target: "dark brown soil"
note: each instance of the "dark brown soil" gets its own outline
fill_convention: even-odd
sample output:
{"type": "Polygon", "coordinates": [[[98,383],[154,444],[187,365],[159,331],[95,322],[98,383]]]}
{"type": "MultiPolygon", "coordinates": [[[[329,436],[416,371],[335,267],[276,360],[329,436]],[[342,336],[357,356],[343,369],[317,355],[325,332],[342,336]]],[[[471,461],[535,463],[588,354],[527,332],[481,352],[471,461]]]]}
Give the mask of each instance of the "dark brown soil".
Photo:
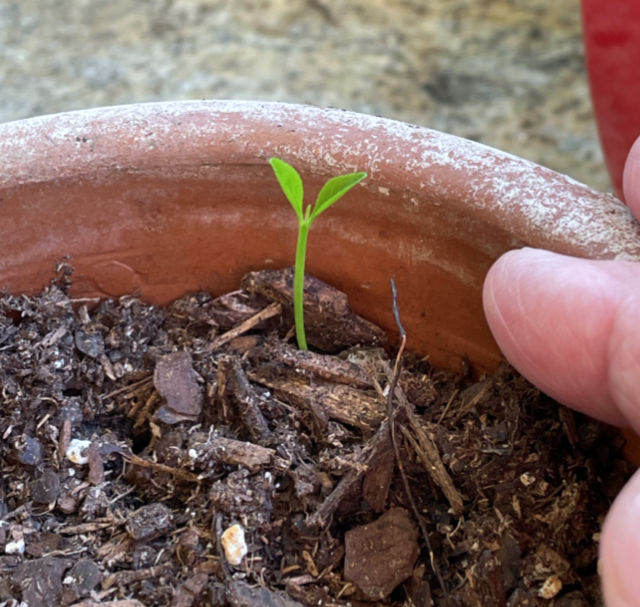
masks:
{"type": "Polygon", "coordinates": [[[432,369],[426,360],[406,355],[391,399],[394,361],[380,344],[382,332],[349,312],[344,296],[311,279],[307,304],[311,352],[301,353],[291,344],[290,272],[266,272],[246,276],[242,290],[217,298],[205,293],[188,296],[161,310],[128,296],[116,301],[79,301],[68,298],[64,277],[38,297],[6,296],[0,300],[0,605],[109,607],[234,605],[287,606],[305,605],[530,606],[584,607],[601,604],[597,575],[598,535],[603,516],[632,469],[620,455],[621,439],[609,428],[559,407],[508,368],[478,381],[432,369]],[[244,556],[237,536],[243,529],[248,552],[244,556]],[[232,537],[226,553],[220,537],[232,537]]]}

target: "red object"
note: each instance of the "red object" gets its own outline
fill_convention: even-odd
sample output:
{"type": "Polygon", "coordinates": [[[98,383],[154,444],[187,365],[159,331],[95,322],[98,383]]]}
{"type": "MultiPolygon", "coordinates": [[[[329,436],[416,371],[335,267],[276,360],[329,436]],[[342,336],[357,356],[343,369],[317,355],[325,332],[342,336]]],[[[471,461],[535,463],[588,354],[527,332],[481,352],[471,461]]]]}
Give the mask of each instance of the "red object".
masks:
{"type": "Polygon", "coordinates": [[[590,82],[592,98],[601,142],[610,176],[617,194],[622,198],[622,176],[626,157],[634,141],[640,134],[640,0],[582,0],[582,10],[586,59],[590,82]]]}

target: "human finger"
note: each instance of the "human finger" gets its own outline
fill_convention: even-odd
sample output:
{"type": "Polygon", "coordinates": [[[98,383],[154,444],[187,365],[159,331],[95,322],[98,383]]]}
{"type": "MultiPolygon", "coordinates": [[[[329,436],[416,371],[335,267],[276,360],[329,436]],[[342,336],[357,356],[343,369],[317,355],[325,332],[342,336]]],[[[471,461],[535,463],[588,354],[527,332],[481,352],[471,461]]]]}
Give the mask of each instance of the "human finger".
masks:
{"type": "Polygon", "coordinates": [[[579,259],[535,249],[522,249],[507,253],[494,264],[485,281],[483,297],[486,317],[493,334],[506,357],[521,373],[546,393],[567,405],[612,424],[640,429],[640,404],[637,396],[640,380],[640,298],[634,291],[640,282],[640,264],[621,261],[598,261],[579,259]]]}

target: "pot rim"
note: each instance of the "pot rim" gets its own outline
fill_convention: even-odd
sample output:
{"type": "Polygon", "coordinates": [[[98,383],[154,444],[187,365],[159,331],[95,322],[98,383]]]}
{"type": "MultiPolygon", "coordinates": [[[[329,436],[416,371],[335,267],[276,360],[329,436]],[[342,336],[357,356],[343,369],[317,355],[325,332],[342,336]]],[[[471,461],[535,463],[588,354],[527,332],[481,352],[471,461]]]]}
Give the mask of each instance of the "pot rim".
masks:
{"type": "Polygon", "coordinates": [[[343,170],[365,170],[369,175],[363,186],[384,194],[400,176],[404,185],[404,200],[410,204],[413,194],[472,211],[479,219],[498,226],[509,226],[515,241],[583,257],[640,260],[640,227],[626,207],[612,195],[598,192],[571,178],[511,154],[457,136],[393,120],[342,110],[275,102],[216,100],[156,102],[96,108],[42,116],[0,124],[0,190],[10,187],[70,179],[105,180],[110,172],[123,170],[143,173],[184,171],[185,167],[221,163],[220,151],[211,144],[224,140],[233,163],[250,165],[265,162],[273,154],[284,158],[305,173],[313,171],[329,176],[343,170]],[[283,128],[291,131],[292,144],[281,144],[283,128]],[[175,166],[168,168],[162,158],[181,158],[175,166]],[[278,141],[272,142],[268,134],[279,131],[278,141]]]}

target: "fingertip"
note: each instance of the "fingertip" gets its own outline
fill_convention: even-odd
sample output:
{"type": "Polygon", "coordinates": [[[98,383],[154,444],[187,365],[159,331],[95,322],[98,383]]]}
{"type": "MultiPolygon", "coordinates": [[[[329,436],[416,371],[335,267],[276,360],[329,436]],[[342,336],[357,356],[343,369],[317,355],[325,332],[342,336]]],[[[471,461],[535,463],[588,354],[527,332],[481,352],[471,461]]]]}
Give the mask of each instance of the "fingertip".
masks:
{"type": "Polygon", "coordinates": [[[623,174],[623,190],[626,203],[634,214],[636,218],[640,218],[640,136],[632,146],[627,157],[623,174]]]}
{"type": "Polygon", "coordinates": [[[541,351],[547,346],[547,339],[549,311],[557,307],[555,303],[549,301],[551,290],[564,266],[570,259],[546,250],[525,247],[505,253],[493,264],[486,277],[483,289],[483,304],[486,318],[493,335],[508,360],[522,373],[531,379],[539,362],[541,351]]]}
{"type": "Polygon", "coordinates": [[[483,301],[486,318],[493,335],[506,358],[515,368],[543,391],[557,400],[588,414],[614,424],[623,424],[624,420],[609,395],[607,381],[607,346],[616,306],[616,277],[611,275],[612,267],[603,267],[602,263],[573,258],[543,250],[525,248],[507,253],[498,260],[487,275],[483,291],[483,301]]]}
{"type": "Polygon", "coordinates": [[[527,320],[527,312],[521,300],[521,282],[523,275],[530,275],[533,268],[547,252],[542,250],[526,248],[509,251],[502,255],[493,265],[486,276],[483,288],[483,306],[486,319],[493,335],[503,352],[511,363],[522,372],[527,366],[527,353],[519,347],[519,334],[527,320]]]}
{"type": "Polygon", "coordinates": [[[483,302],[485,315],[492,331],[501,334],[509,329],[509,325],[523,318],[517,318],[524,312],[520,298],[521,294],[522,281],[526,281],[525,290],[531,287],[530,280],[540,268],[544,268],[561,256],[546,250],[525,247],[506,252],[490,267],[483,286],[483,302]]]}
{"type": "Polygon", "coordinates": [[[543,276],[548,273],[547,268],[552,267],[553,258],[559,256],[540,249],[524,248],[507,252],[496,261],[489,271],[484,283],[483,294],[483,303],[486,320],[495,339],[506,358],[515,368],[532,382],[548,392],[550,389],[548,373],[544,370],[544,359],[546,320],[539,321],[540,314],[548,315],[543,312],[546,286],[548,282],[543,276]]]}
{"type": "Polygon", "coordinates": [[[617,497],[605,521],[601,534],[599,567],[602,583],[605,604],[614,607],[630,607],[638,605],[638,597],[640,597],[640,577],[637,569],[640,562],[640,527],[637,523],[640,519],[640,472],[636,472],[617,497]]]}
{"type": "Polygon", "coordinates": [[[638,386],[640,374],[640,328],[638,322],[640,315],[640,297],[637,293],[633,292],[619,303],[609,342],[608,355],[608,378],[613,399],[629,424],[636,432],[640,432],[640,399],[638,393],[638,386]]]}

